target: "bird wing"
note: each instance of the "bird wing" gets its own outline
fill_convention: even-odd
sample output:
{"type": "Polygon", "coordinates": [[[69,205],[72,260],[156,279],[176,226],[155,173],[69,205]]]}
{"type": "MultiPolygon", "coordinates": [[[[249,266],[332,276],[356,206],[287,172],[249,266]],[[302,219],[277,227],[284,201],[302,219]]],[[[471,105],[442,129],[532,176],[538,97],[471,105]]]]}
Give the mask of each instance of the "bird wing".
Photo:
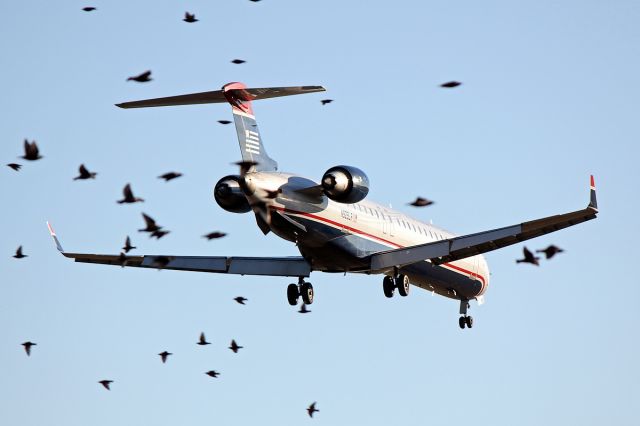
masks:
{"type": "Polygon", "coordinates": [[[149,216],[144,213],[142,213],[144,219],[147,226],[147,228],[153,228],[157,226],[155,220],[149,216]]]}
{"type": "Polygon", "coordinates": [[[134,198],[130,184],[127,184],[123,189],[123,194],[125,198],[125,199],[134,198]]]}
{"type": "Polygon", "coordinates": [[[81,164],[79,167],[79,171],[80,175],[88,175],[89,173],[89,172],[84,165],[85,164],[81,164]]]}

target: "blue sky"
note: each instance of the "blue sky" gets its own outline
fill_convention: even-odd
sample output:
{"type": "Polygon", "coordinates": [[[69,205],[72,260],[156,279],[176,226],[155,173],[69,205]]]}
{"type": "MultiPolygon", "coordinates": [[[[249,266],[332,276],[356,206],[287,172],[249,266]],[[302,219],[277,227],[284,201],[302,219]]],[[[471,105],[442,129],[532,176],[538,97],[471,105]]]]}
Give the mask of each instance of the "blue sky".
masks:
{"type": "Polygon", "coordinates": [[[83,2],[8,1],[0,3],[0,158],[4,165],[22,154],[23,138],[36,139],[45,158],[16,172],[0,168],[1,219],[0,260],[0,423],[25,425],[190,424],[427,424],[636,424],[635,407],[640,396],[636,304],[635,238],[639,233],[637,113],[640,37],[640,6],[634,1],[443,2],[303,2],[290,0],[142,2],[94,2],[97,12],[82,13],[83,2]],[[231,118],[230,107],[217,105],[125,111],[112,106],[117,102],[217,89],[229,81],[242,81],[251,86],[324,85],[328,93],[257,102],[254,108],[268,152],[284,169],[318,179],[331,166],[348,163],[366,170],[372,184],[370,197],[458,233],[474,232],[581,208],[588,202],[588,174],[595,174],[601,215],[594,221],[526,243],[536,249],[553,242],[567,251],[539,268],[515,264],[521,244],[487,254],[493,280],[483,307],[473,304],[474,330],[458,330],[456,302],[414,289],[409,298],[384,299],[380,277],[312,274],[317,297],[309,315],[300,315],[285,302],[286,279],[153,271],[74,264],[57,254],[44,225],[50,219],[67,250],[116,254],[128,233],[141,254],[246,255],[296,255],[296,248],[272,235],[263,237],[251,216],[226,213],[213,202],[212,188],[240,156],[234,130],[215,121],[231,118]],[[143,210],[173,232],[158,242],[138,233],[143,210]],[[129,206],[116,204],[127,181],[146,203],[129,206]],[[72,182],[80,162],[99,174],[94,182],[72,182]],[[419,194],[437,201],[433,207],[415,211],[404,204],[419,194]],[[150,68],[155,81],[141,86],[125,79],[150,68]],[[215,229],[229,233],[226,239],[208,242],[200,236],[215,229]],[[185,175],[167,184],[155,177],[173,169],[185,175]],[[455,90],[440,90],[439,83],[455,79],[465,83],[455,90]],[[303,409],[315,400],[321,412],[311,421],[303,409]],[[28,359],[19,344],[27,339],[38,343],[28,359]],[[18,262],[10,257],[20,243],[29,257],[18,262]],[[202,349],[194,344],[202,330],[213,344],[202,349]],[[233,337],[244,347],[237,356],[226,348],[233,337]],[[176,354],[163,366],[156,354],[165,349],[176,354]],[[192,25],[181,22],[186,9],[201,20],[192,25]],[[109,393],[95,383],[105,377],[115,381],[109,393]],[[202,374],[211,368],[222,372],[215,380],[202,374]],[[245,307],[231,299],[240,294],[250,299],[245,307]],[[326,96],[336,101],[324,108],[319,101],[326,96]],[[240,67],[229,62],[236,57],[248,61],[240,67]]]}

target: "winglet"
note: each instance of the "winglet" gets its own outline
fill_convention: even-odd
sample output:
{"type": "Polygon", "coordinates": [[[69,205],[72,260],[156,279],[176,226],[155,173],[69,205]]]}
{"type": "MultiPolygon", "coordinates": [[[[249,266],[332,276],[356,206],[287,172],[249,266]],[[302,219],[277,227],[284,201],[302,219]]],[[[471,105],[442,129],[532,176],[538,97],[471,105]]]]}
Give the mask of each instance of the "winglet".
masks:
{"type": "Polygon", "coordinates": [[[61,252],[62,253],[64,253],[64,250],[59,241],[54,230],[49,222],[47,221],[46,223],[51,236],[53,239],[56,245],[57,250],[61,252]]]}
{"type": "Polygon", "coordinates": [[[591,209],[596,211],[597,212],[598,210],[596,194],[596,190],[594,177],[592,174],[590,177],[590,202],[588,206],[591,209]]]}

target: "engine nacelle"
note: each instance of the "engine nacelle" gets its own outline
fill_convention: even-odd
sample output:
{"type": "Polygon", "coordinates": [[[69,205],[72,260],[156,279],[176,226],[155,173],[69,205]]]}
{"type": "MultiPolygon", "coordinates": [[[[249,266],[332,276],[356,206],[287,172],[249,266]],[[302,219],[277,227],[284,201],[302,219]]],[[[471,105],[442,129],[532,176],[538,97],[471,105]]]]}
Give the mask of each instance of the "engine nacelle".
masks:
{"type": "Polygon", "coordinates": [[[326,196],[335,201],[348,204],[356,203],[364,199],[367,195],[369,191],[369,180],[366,174],[361,170],[355,167],[341,165],[329,169],[323,176],[321,183],[324,192],[326,196]]]}
{"type": "Polygon", "coordinates": [[[246,213],[252,210],[240,186],[240,177],[236,175],[229,175],[220,179],[215,186],[214,191],[214,198],[218,205],[227,211],[234,213],[246,213]]]}

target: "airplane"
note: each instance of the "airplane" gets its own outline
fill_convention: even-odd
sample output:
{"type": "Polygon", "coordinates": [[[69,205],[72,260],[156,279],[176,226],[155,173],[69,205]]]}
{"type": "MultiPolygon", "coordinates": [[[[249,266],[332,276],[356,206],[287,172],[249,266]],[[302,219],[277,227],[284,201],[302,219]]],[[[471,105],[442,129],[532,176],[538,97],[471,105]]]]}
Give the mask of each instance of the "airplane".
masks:
{"type": "Polygon", "coordinates": [[[459,328],[473,328],[473,317],[467,314],[471,299],[482,305],[491,274],[483,254],[596,218],[598,212],[594,179],[590,177],[590,203],[584,209],[472,234],[458,236],[367,199],[369,180],[365,172],[355,166],[339,165],[328,169],[319,182],[296,174],[280,172],[276,161],[267,154],[254,114],[252,102],[257,100],[325,91],[322,86],[249,88],[242,83],[235,82],[224,85],[221,90],[129,102],[117,104],[121,109],[216,103],[227,103],[231,106],[241,153],[240,173],[222,177],[215,185],[213,195],[217,204],[228,212],[240,214],[252,212],[259,228],[265,235],[272,232],[279,237],[294,243],[301,256],[285,257],[186,256],[149,255],[129,256],[65,252],[51,226],[47,223],[57,248],[64,256],[78,262],[161,269],[247,275],[294,277],[299,280],[287,286],[287,301],[294,307],[300,298],[305,305],[312,305],[314,298],[314,286],[306,280],[312,272],[376,274],[383,275],[382,286],[384,295],[391,299],[396,291],[402,296],[408,296],[411,285],[460,302],[459,328]]]}

